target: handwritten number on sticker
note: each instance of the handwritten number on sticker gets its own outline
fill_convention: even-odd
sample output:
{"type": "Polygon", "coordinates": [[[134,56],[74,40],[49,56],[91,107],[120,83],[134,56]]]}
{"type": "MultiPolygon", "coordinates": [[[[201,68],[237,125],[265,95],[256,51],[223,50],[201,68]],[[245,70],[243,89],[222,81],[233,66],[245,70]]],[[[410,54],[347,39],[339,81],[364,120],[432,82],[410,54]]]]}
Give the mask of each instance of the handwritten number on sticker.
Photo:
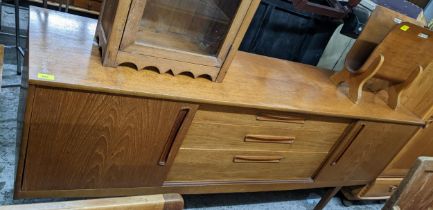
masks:
{"type": "Polygon", "coordinates": [[[38,75],[37,75],[39,79],[41,79],[50,81],[54,81],[55,80],[55,76],[51,74],[43,73],[38,73],[38,75]]]}

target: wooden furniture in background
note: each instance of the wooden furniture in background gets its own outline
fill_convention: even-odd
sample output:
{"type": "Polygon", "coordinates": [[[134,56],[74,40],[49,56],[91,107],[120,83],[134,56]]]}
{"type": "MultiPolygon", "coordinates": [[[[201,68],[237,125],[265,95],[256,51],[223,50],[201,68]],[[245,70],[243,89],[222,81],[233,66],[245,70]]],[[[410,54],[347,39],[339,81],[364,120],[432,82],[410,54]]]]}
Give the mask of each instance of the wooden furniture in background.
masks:
{"type": "Polygon", "coordinates": [[[392,210],[397,209],[401,210],[422,209],[433,209],[433,193],[432,189],[433,183],[433,158],[429,157],[419,157],[412,168],[402,182],[396,191],[386,203],[383,209],[386,210],[392,210]]]}
{"type": "MultiPolygon", "coordinates": [[[[330,79],[337,85],[343,82],[348,82],[349,86],[349,97],[354,103],[358,103],[362,96],[362,90],[365,84],[369,79],[374,78],[384,80],[388,82],[388,102],[389,106],[395,109],[400,103],[401,94],[414,83],[414,82],[421,74],[424,68],[433,61],[433,32],[427,29],[422,28],[410,23],[404,22],[393,27],[389,33],[385,38],[374,50],[370,55],[363,54],[369,58],[364,62],[356,61],[355,64],[347,65],[344,70],[333,75],[330,79]],[[359,65],[359,68],[354,67],[359,65]]],[[[360,60],[362,56],[358,55],[360,60]]]]}
{"type": "Polygon", "coordinates": [[[102,49],[102,61],[105,66],[116,66],[124,64],[133,65],[140,70],[146,68],[156,69],[161,73],[170,72],[174,75],[182,74],[189,74],[195,77],[204,77],[221,82],[236,53],[260,0],[206,0],[202,1],[184,0],[128,0],[120,2],[119,0],[106,0],[103,5],[97,28],[96,36],[102,49]]]}
{"type": "MultiPolygon", "coordinates": [[[[424,23],[387,8],[378,5],[371,15],[361,34],[352,47],[347,56],[345,62],[345,69],[331,77],[331,81],[338,84],[346,80],[350,84],[349,97],[352,101],[357,102],[360,100],[362,89],[367,80],[372,80],[372,71],[379,70],[377,65],[379,65],[381,56],[372,57],[372,54],[394,27],[402,22],[409,22],[420,26],[424,26],[424,23]],[[368,70],[371,72],[364,72],[368,70]]],[[[377,89],[383,88],[389,84],[383,85],[383,82],[374,81],[379,84],[377,89]]],[[[389,60],[394,58],[387,58],[387,62],[384,64],[388,64],[389,60]]]]}
{"type": "Polygon", "coordinates": [[[237,53],[223,83],[214,83],[202,78],[194,80],[182,75],[175,77],[150,71],[133,71],[129,68],[121,66],[116,69],[101,65],[99,47],[93,42],[96,22],[90,19],[54,11],[30,7],[29,54],[23,87],[29,86],[27,94],[23,91],[20,112],[24,114],[23,132],[15,188],[15,197],[87,197],[118,196],[174,192],[186,194],[199,193],[246,192],[365,185],[373,181],[386,166],[417,129],[425,125],[425,121],[404,107],[394,110],[389,107],[380,95],[365,91],[364,101],[355,106],[344,94],[344,87],[338,88],[329,81],[330,72],[310,66],[242,52],[237,53]],[[46,23],[47,16],[72,19],[79,24],[76,28],[66,28],[60,25],[46,23]],[[183,106],[198,111],[189,113],[184,123],[177,123],[183,106]],[[174,142],[165,165],[160,162],[168,147],[174,138],[174,142]],[[181,124],[177,139],[172,137],[173,131],[181,124]],[[55,50],[58,44],[62,45],[62,54],[55,50]],[[189,127],[189,117],[193,118],[189,127]]]}
{"type": "Polygon", "coordinates": [[[160,195],[136,196],[132,197],[110,198],[87,200],[68,201],[62,202],[43,203],[33,204],[16,205],[4,206],[0,206],[0,210],[64,210],[68,209],[81,210],[146,210],[182,210],[184,205],[183,198],[178,194],[162,194],[160,195]]]}
{"type": "Polygon", "coordinates": [[[426,125],[422,128],[419,128],[415,135],[412,138],[394,158],[382,172],[376,180],[365,186],[352,188],[343,188],[343,192],[347,198],[354,200],[361,199],[387,199],[396,190],[400,183],[407,174],[409,170],[419,156],[433,156],[433,125],[433,83],[431,82],[433,78],[433,63],[426,68],[426,69],[421,76],[421,78],[412,85],[402,96],[402,102],[403,106],[411,110],[421,118],[426,121],[426,125]]]}

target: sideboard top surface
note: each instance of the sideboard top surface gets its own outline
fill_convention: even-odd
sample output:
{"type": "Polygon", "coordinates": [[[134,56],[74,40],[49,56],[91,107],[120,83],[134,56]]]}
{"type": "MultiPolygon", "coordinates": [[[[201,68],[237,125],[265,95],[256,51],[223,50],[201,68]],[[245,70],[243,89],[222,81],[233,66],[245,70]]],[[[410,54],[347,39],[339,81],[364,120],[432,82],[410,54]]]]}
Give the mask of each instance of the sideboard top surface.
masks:
{"type": "Polygon", "coordinates": [[[412,124],[424,124],[419,118],[403,107],[399,108],[395,111],[388,107],[382,94],[375,95],[367,91],[359,104],[353,104],[346,95],[347,88],[343,87],[338,88],[334,85],[328,79],[332,72],[307,65],[242,52],[238,53],[222,83],[215,83],[203,78],[193,79],[185,75],[175,76],[167,74],[160,74],[153,71],[136,70],[129,67],[103,67],[101,63],[100,52],[94,38],[97,21],[92,19],[31,6],[30,11],[29,36],[29,84],[38,85],[131,95],[192,102],[233,106],[322,115],[412,124]]]}

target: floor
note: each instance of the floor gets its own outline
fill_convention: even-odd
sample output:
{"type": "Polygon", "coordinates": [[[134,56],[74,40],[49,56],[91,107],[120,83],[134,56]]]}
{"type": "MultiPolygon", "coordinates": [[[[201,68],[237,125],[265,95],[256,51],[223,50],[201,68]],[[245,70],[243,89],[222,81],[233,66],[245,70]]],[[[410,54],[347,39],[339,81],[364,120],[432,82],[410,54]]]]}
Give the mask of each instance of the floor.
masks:
{"type": "MultiPolygon", "coordinates": [[[[16,126],[19,87],[12,85],[20,83],[20,77],[16,75],[16,70],[15,53],[13,47],[8,47],[7,46],[6,51],[2,85],[8,85],[0,91],[0,205],[23,203],[42,202],[56,201],[51,199],[13,200],[13,187],[16,150],[16,142],[15,138],[17,125],[16,126]]],[[[238,210],[271,209],[275,210],[282,209],[289,209],[304,210],[312,209],[319,200],[324,191],[321,189],[315,189],[311,190],[306,190],[275,192],[249,193],[226,194],[204,195],[184,195],[186,209],[197,209],[218,210],[229,209],[238,210]]],[[[326,209],[339,210],[371,210],[381,209],[384,203],[383,201],[360,202],[348,207],[344,207],[339,196],[338,196],[331,200],[326,209]]],[[[14,20],[13,8],[4,7],[2,17],[2,31],[6,31],[13,32],[14,20]]],[[[14,45],[14,36],[0,35],[0,43],[9,46],[14,45]]],[[[28,15],[27,10],[22,10],[21,14],[22,29],[24,32],[28,15]]]]}

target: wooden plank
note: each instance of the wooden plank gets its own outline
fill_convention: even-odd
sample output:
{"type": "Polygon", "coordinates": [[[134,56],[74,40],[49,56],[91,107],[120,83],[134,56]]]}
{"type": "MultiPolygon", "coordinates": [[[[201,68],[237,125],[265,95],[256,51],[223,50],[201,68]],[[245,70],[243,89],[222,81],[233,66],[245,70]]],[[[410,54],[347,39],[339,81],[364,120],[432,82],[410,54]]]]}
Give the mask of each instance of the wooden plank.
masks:
{"type": "Polygon", "coordinates": [[[354,105],[345,95],[346,87],[336,88],[329,80],[330,73],[311,66],[240,52],[234,60],[223,83],[213,83],[203,79],[192,80],[188,77],[180,76],[160,75],[150,71],[139,71],[126,67],[120,67],[116,69],[102,66],[98,47],[93,43],[96,21],[86,18],[32,7],[30,11],[30,25],[30,38],[29,42],[30,58],[29,82],[33,84],[133,95],[200,103],[283,111],[382,121],[415,124],[424,124],[421,120],[403,107],[395,111],[388,107],[382,96],[369,93],[364,93],[364,99],[359,105],[354,105]],[[54,24],[47,24],[36,16],[49,15],[62,17],[75,22],[79,26],[67,29],[54,24]],[[41,80],[36,76],[43,69],[56,76],[54,81],[41,80]]]}
{"type": "Polygon", "coordinates": [[[174,210],[179,210],[183,209],[184,203],[182,197],[178,194],[165,194],[161,195],[157,195],[137,196],[132,197],[112,198],[97,199],[70,201],[60,202],[44,203],[30,204],[18,205],[0,206],[0,210],[64,210],[68,209],[81,210],[163,210],[167,209],[174,210]]]}
{"type": "Polygon", "coordinates": [[[403,210],[418,209],[433,209],[433,193],[432,189],[433,183],[433,157],[419,157],[412,168],[407,175],[403,180],[397,190],[386,203],[383,209],[386,210],[390,210],[399,209],[403,210]]]}

